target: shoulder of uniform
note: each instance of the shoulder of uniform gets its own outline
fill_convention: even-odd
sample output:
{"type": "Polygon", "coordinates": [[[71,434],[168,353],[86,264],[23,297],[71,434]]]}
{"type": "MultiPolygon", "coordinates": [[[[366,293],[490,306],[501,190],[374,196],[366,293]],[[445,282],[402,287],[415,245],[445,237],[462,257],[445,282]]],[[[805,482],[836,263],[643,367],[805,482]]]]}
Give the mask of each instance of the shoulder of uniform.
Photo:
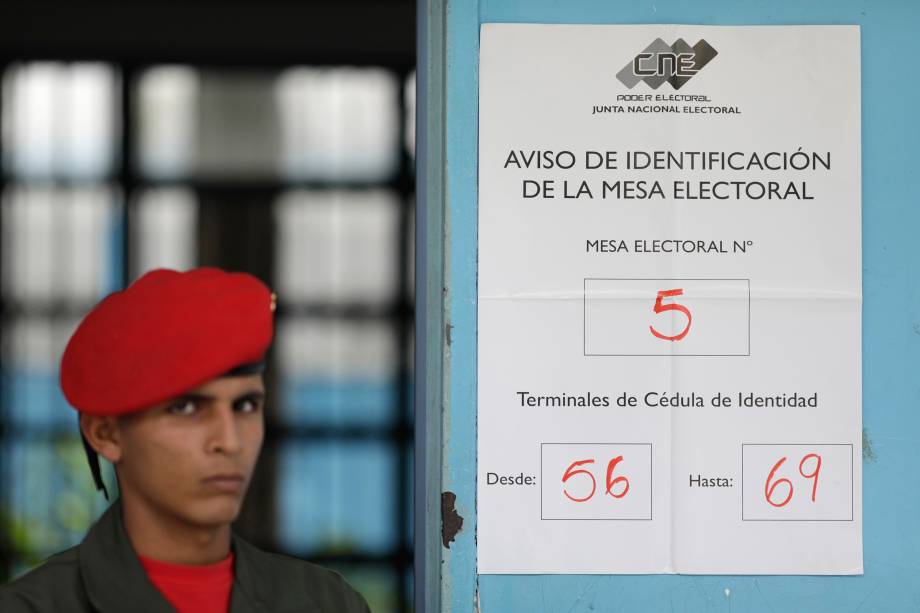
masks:
{"type": "Polygon", "coordinates": [[[271,575],[279,587],[284,586],[290,596],[292,586],[302,586],[305,598],[315,601],[321,611],[336,611],[364,613],[369,611],[368,605],[362,596],[337,572],[292,556],[264,551],[240,539],[237,539],[237,555],[247,558],[248,564],[259,568],[261,576],[271,575]]]}
{"type": "Polygon", "coordinates": [[[76,603],[86,602],[80,575],[77,548],[73,547],[49,558],[39,566],[13,581],[0,587],[0,611],[6,613],[33,612],[57,610],[57,603],[68,603],[71,608],[76,603]]]}

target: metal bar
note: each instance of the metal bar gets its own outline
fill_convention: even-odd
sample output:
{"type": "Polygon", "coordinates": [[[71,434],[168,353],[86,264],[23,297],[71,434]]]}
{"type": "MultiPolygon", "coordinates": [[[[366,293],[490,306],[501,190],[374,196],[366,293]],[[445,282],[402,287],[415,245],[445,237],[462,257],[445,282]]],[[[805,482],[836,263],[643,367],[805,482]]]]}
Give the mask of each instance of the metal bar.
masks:
{"type": "MultiPolygon", "coordinates": [[[[3,337],[6,333],[8,324],[8,316],[6,312],[6,297],[4,291],[0,296],[0,521],[4,522],[0,526],[0,583],[6,581],[11,571],[11,546],[7,529],[6,502],[9,498],[9,485],[11,481],[6,462],[10,447],[6,443],[7,436],[6,423],[8,412],[8,392],[5,355],[3,337]]],[[[5,171],[0,179],[0,206],[4,205],[7,196],[6,191],[8,181],[5,171]]],[[[5,288],[5,281],[2,277],[4,271],[2,242],[0,242],[0,288],[5,288]]],[[[5,109],[6,93],[0,86],[0,123],[1,123],[5,109]]],[[[4,143],[0,139],[0,167],[6,168],[4,143]]],[[[12,66],[4,62],[0,66],[0,80],[12,66]]],[[[3,236],[2,216],[0,216],[0,237],[3,236]]]]}
{"type": "MultiPolygon", "coordinates": [[[[400,272],[397,293],[397,308],[401,313],[395,318],[398,347],[397,404],[399,408],[399,421],[400,431],[406,434],[405,438],[395,437],[394,442],[398,456],[395,479],[398,493],[396,501],[395,532],[401,547],[405,548],[405,519],[409,514],[410,500],[410,488],[407,479],[409,468],[409,454],[412,450],[409,426],[411,407],[409,389],[411,361],[407,346],[412,334],[412,305],[408,300],[409,282],[408,275],[410,251],[410,195],[407,188],[411,185],[411,161],[402,144],[404,139],[400,137],[400,173],[405,187],[400,202],[396,256],[400,272]]],[[[399,579],[397,611],[408,611],[411,597],[408,584],[405,580],[405,574],[411,564],[411,557],[400,561],[398,568],[399,579]]],[[[398,119],[398,134],[402,137],[405,132],[406,103],[404,86],[407,74],[400,74],[400,111],[398,119]]]]}
{"type": "Polygon", "coordinates": [[[411,2],[275,2],[182,2],[126,3],[93,1],[55,4],[16,1],[0,5],[0,54],[10,57],[26,57],[31,59],[131,61],[135,64],[161,62],[229,66],[273,66],[304,63],[320,64],[384,65],[411,67],[413,56],[414,9],[411,2]]]}
{"type": "Polygon", "coordinates": [[[121,281],[122,287],[127,287],[132,279],[134,260],[133,248],[134,204],[134,191],[137,181],[135,173],[134,152],[133,98],[131,89],[136,75],[132,65],[122,64],[119,84],[120,112],[120,150],[118,179],[121,187],[122,205],[122,277],[121,281]]]}
{"type": "Polygon", "coordinates": [[[440,576],[441,563],[440,528],[442,383],[444,347],[443,292],[444,283],[443,258],[444,183],[445,67],[445,23],[446,9],[443,0],[422,0],[417,3],[416,168],[416,252],[415,303],[416,307],[415,376],[415,610],[421,612],[441,611],[440,576]]]}

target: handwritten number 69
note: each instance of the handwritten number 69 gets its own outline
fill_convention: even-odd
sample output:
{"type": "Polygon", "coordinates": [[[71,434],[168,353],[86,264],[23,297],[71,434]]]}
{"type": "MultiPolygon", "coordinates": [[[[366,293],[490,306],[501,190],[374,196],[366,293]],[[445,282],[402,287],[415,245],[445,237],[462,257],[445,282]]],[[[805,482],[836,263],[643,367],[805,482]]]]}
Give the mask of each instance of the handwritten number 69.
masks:
{"type": "MultiPolygon", "coordinates": [[[[794,487],[791,481],[787,478],[779,478],[774,481],[774,476],[788,458],[784,456],[775,463],[767,477],[764,487],[765,500],[771,505],[778,508],[787,505],[793,497],[794,487]],[[780,493],[775,492],[779,486],[784,486],[785,498],[779,499],[780,493]]],[[[802,477],[812,480],[811,501],[815,502],[820,471],[822,462],[821,456],[815,453],[808,453],[799,461],[798,472],[802,477]],[[806,472],[806,464],[807,460],[814,460],[811,471],[806,472]]]]}

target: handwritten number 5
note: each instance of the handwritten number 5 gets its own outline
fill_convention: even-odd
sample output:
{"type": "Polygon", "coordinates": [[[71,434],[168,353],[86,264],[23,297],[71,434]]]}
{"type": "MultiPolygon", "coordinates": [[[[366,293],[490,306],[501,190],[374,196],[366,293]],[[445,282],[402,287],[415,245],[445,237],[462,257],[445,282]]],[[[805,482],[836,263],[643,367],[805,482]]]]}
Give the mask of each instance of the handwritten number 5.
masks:
{"type": "Polygon", "coordinates": [[[685,337],[689,332],[692,321],[692,316],[688,308],[680,304],[676,303],[663,304],[662,299],[671,297],[683,296],[683,288],[663,290],[658,292],[653,311],[658,314],[668,311],[678,311],[684,314],[687,318],[687,322],[685,327],[682,332],[673,336],[665,335],[657,331],[653,326],[649,326],[651,333],[656,337],[665,340],[672,341],[679,341],[685,337]]]}
{"type": "Polygon", "coordinates": [[[563,493],[571,500],[575,502],[584,502],[588,500],[594,495],[596,488],[596,480],[589,470],[576,468],[580,466],[594,463],[594,459],[585,459],[587,460],[576,461],[571,464],[565,472],[562,478],[563,485],[571,478],[576,475],[583,474],[591,479],[591,490],[589,494],[582,498],[575,497],[569,494],[567,490],[563,489],[563,493]]]}

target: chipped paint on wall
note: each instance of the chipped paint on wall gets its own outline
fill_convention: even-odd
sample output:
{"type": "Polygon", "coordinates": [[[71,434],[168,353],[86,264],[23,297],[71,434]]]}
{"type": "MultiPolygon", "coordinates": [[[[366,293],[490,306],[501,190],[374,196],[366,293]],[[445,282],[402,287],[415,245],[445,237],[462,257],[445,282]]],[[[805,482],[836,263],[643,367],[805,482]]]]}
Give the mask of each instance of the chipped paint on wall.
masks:
{"type": "Polygon", "coordinates": [[[462,529],[464,519],[457,512],[455,508],[456,496],[453,492],[446,491],[441,494],[442,542],[445,548],[450,548],[450,543],[454,541],[457,533],[462,529]]]}

